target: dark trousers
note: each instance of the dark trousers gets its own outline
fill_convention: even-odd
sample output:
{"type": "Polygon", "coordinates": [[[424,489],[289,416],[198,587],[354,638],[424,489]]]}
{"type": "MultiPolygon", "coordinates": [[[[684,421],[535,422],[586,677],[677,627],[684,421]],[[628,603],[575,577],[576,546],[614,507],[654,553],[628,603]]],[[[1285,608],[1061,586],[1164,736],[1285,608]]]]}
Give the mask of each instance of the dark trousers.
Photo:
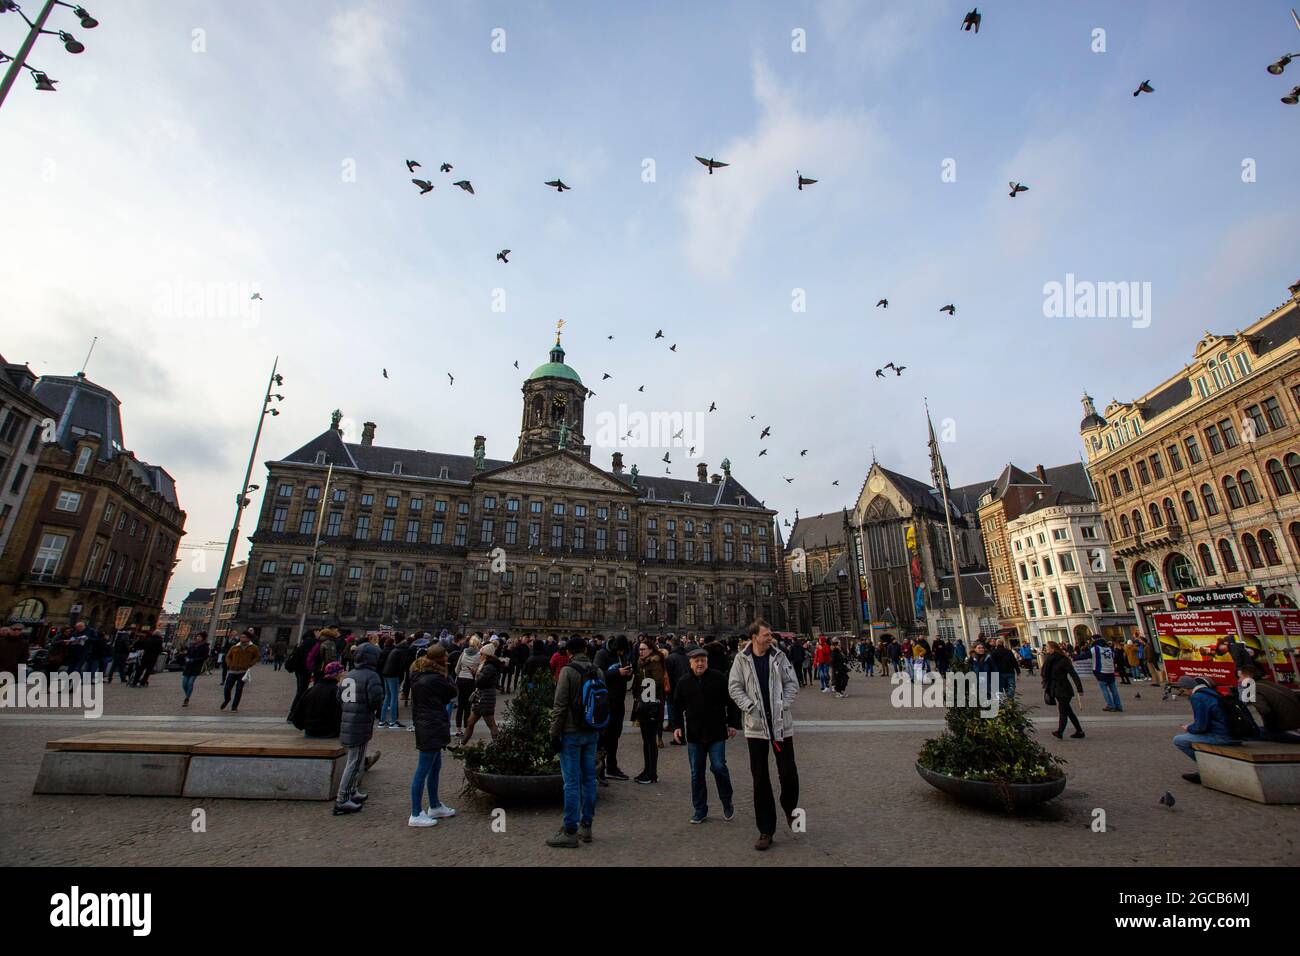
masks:
{"type": "Polygon", "coordinates": [[[1083,730],[1079,721],[1071,706],[1071,699],[1058,697],[1057,702],[1059,719],[1057,734],[1063,734],[1068,721],[1073,724],[1076,732],[1082,733],[1083,730]]]}
{"type": "Polygon", "coordinates": [[[653,780],[657,779],[658,741],[660,730],[660,720],[652,715],[650,718],[641,720],[639,724],[642,739],[644,768],[640,776],[653,780]]]}
{"type": "Polygon", "coordinates": [[[126,654],[121,655],[113,655],[106,671],[105,680],[106,683],[111,683],[114,672],[116,672],[119,678],[126,683],[126,654]]]}
{"type": "Polygon", "coordinates": [[[751,773],[754,785],[754,799],[756,823],[760,834],[774,835],[776,828],[776,807],[771,784],[768,756],[769,751],[775,752],[778,777],[781,789],[780,799],[781,805],[787,816],[791,816],[798,805],[799,783],[792,736],[780,742],[780,749],[776,750],[776,745],[767,739],[747,738],[751,773]]]}
{"type": "Polygon", "coordinates": [[[458,678],[456,682],[458,693],[458,699],[455,717],[455,724],[457,729],[463,729],[465,718],[469,710],[469,700],[474,688],[474,680],[470,678],[458,678]]]}
{"type": "Polygon", "coordinates": [[[147,686],[149,677],[152,673],[157,661],[158,655],[150,656],[146,654],[142,659],[140,664],[135,673],[132,682],[133,686],[147,686]]]}
{"type": "Polygon", "coordinates": [[[309,687],[310,679],[310,673],[305,670],[305,664],[302,669],[295,673],[296,687],[296,692],[291,704],[288,719],[292,720],[296,714],[301,699],[309,687]]]}
{"type": "Polygon", "coordinates": [[[227,676],[224,683],[224,701],[228,703],[231,701],[233,690],[233,707],[237,709],[241,700],[244,682],[243,681],[244,673],[228,672],[227,676]]]}
{"type": "Polygon", "coordinates": [[[611,704],[609,722],[601,733],[600,749],[604,751],[604,769],[606,773],[620,770],[617,757],[619,741],[621,736],[625,715],[625,709],[621,704],[616,707],[611,699],[611,704]]]}

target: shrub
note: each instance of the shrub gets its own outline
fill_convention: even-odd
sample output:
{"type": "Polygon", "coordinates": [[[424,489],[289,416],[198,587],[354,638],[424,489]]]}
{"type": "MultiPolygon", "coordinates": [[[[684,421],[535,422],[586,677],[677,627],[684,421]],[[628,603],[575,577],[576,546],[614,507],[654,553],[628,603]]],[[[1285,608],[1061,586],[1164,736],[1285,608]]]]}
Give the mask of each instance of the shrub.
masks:
{"type": "Polygon", "coordinates": [[[1063,776],[1064,760],[1050,753],[1031,737],[1032,726],[1025,710],[1016,700],[1003,698],[996,715],[991,718],[981,717],[978,708],[950,706],[946,713],[946,731],[937,738],[926,741],[918,756],[919,763],[928,770],[966,780],[1005,783],[1036,783],[1056,780],[1063,776]]]}
{"type": "Polygon", "coordinates": [[[463,760],[467,772],[490,774],[536,776],[559,773],[559,756],[553,753],[550,741],[550,725],[556,684],[548,672],[540,672],[522,680],[518,693],[507,705],[503,721],[496,739],[451,751],[457,759],[463,760]]]}

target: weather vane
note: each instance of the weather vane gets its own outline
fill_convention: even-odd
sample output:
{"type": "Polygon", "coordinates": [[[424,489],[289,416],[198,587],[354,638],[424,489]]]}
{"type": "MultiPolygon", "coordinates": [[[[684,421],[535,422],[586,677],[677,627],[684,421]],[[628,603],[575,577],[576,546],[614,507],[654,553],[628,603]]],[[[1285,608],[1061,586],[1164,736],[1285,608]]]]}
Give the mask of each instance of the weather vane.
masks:
{"type": "Polygon", "coordinates": [[[562,318],[557,320],[556,329],[557,336],[556,343],[557,347],[560,343],[560,337],[562,329],[565,323],[562,318]]]}

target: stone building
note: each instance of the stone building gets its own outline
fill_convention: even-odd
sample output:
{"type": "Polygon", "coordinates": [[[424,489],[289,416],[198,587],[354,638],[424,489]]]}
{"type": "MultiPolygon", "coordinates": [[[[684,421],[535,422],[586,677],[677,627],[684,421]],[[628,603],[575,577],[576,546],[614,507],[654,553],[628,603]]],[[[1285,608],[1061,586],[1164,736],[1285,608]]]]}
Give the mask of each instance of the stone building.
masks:
{"type": "Polygon", "coordinates": [[[476,437],[472,454],[460,455],[377,446],[375,422],[365,423],[360,443],[344,442],[336,411],[327,430],[287,456],[268,463],[266,492],[253,540],[237,625],[258,627],[260,639],[294,638],[300,603],[306,600],[308,627],[331,623],[347,628],[544,630],[583,633],[692,631],[732,635],[757,615],[774,618],[777,574],[773,512],[734,478],[725,459],[719,475],[698,464],[695,480],[639,475],[636,467],[625,469],[622,452],[612,450],[608,470],[593,464],[584,434],[584,405],[590,393],[565,358],[558,335],[550,357],[524,381],[521,427],[511,460],[488,459],[486,437],[476,437]],[[318,560],[311,561],[317,522],[322,522],[318,560]]]}
{"type": "Polygon", "coordinates": [[[0,605],[9,609],[10,619],[31,623],[65,624],[80,618],[98,628],[110,629],[121,624],[156,624],[184,530],[185,512],[179,508],[174,481],[163,468],[142,462],[125,446],[118,398],[80,373],[71,377],[45,376],[32,386],[36,398],[55,413],[53,441],[45,444],[0,562],[0,605]]]}
{"type": "Polygon", "coordinates": [[[857,631],[860,615],[856,615],[853,607],[856,578],[849,560],[847,512],[842,511],[802,518],[797,511],[785,552],[785,568],[786,614],[789,628],[797,633],[810,635],[828,632],[857,631]]]}
{"type": "Polygon", "coordinates": [[[27,366],[7,362],[0,355],[0,553],[4,552],[37,466],[42,450],[43,423],[56,417],[55,411],[47,407],[33,392],[37,378],[27,366]]]}
{"type": "Polygon", "coordinates": [[[183,642],[199,632],[207,630],[211,616],[214,588],[194,588],[183,600],[177,621],[176,640],[183,642]]]}
{"type": "Polygon", "coordinates": [[[1107,536],[1112,543],[1117,568],[1134,594],[1137,616],[1146,636],[1152,636],[1151,615],[1172,608],[1173,593],[1200,586],[1259,585],[1268,602],[1290,607],[1300,600],[1300,299],[1299,283],[1284,303],[1245,327],[1228,333],[1205,332],[1184,368],[1130,401],[1111,401],[1100,414],[1086,394],[1080,431],[1107,536]]]}

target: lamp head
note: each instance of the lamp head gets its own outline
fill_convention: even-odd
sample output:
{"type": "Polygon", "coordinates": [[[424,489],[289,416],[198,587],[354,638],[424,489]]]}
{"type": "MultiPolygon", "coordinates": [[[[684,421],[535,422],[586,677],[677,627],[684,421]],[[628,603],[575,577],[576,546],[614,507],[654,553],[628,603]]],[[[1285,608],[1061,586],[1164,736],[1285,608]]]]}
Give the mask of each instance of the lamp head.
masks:
{"type": "Polygon", "coordinates": [[[93,29],[99,25],[99,21],[94,18],[81,6],[76,6],[73,10],[74,14],[80,18],[80,22],[83,28],[88,29],[93,29]]]}
{"type": "Polygon", "coordinates": [[[50,79],[47,74],[37,71],[33,73],[33,77],[37,91],[55,91],[55,85],[58,81],[50,79]]]}
{"type": "Polygon", "coordinates": [[[64,31],[59,31],[58,35],[63,42],[66,50],[71,53],[78,54],[84,52],[85,48],[83,44],[70,34],[64,31]]]}
{"type": "Polygon", "coordinates": [[[1292,55],[1284,55],[1275,62],[1267,67],[1267,71],[1271,74],[1276,75],[1282,74],[1286,66],[1292,61],[1292,55]]]}
{"type": "Polygon", "coordinates": [[[1289,94],[1281,98],[1281,102],[1288,105],[1297,105],[1300,101],[1300,86],[1298,86],[1293,88],[1289,94]]]}

